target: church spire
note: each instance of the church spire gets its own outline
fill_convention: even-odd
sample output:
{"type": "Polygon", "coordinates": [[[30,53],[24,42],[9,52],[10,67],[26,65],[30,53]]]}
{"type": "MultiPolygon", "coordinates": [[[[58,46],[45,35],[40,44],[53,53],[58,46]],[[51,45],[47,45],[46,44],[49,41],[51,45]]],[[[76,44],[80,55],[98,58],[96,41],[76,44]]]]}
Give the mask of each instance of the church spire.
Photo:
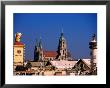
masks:
{"type": "Polygon", "coordinates": [[[38,54],[39,56],[39,46],[38,39],[36,37],[36,42],[34,52],[34,61],[38,61],[39,59],[38,54]]]}
{"type": "Polygon", "coordinates": [[[40,36],[39,47],[41,50],[42,48],[42,41],[40,36]]]}
{"type": "Polygon", "coordinates": [[[63,26],[62,28],[62,34],[63,32],[63,26]]]}
{"type": "Polygon", "coordinates": [[[61,30],[63,30],[61,32],[60,41],[64,41],[63,40],[65,41],[63,29],[63,26],[61,30]]]}
{"type": "Polygon", "coordinates": [[[62,25],[61,32],[61,36],[65,35],[64,34],[63,30],[63,26],[62,25]]]}
{"type": "Polygon", "coordinates": [[[62,27],[62,31],[59,39],[58,50],[57,49],[58,54],[56,58],[60,60],[67,60],[67,48],[66,39],[64,37],[63,29],[62,27]]]}
{"type": "Polygon", "coordinates": [[[38,42],[36,38],[36,43],[34,53],[34,60],[37,61],[41,61],[43,58],[43,51],[42,47],[41,36],[39,42],[38,42]]]}
{"type": "Polygon", "coordinates": [[[34,46],[38,47],[38,39],[36,37],[36,45],[34,46]]]}

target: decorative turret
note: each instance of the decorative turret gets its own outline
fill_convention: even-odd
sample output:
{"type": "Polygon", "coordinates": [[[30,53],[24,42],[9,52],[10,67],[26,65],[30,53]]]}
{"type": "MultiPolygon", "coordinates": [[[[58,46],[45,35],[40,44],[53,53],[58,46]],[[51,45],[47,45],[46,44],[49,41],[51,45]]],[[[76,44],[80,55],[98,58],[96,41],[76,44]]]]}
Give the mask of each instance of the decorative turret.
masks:
{"type": "Polygon", "coordinates": [[[95,37],[95,33],[92,37],[92,41],[90,41],[89,46],[90,50],[91,49],[90,53],[91,59],[91,68],[90,72],[92,72],[97,69],[96,66],[97,61],[96,60],[96,56],[97,52],[96,54],[97,50],[97,41],[95,39],[96,35],[95,37]]]}

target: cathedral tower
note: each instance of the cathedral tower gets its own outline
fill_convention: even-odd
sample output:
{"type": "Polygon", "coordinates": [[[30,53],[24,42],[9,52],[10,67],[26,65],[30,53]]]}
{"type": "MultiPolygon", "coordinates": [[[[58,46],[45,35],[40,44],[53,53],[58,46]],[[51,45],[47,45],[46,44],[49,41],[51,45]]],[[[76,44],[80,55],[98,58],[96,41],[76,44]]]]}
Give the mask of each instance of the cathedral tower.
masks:
{"type": "Polygon", "coordinates": [[[96,70],[96,62],[97,64],[96,57],[97,52],[96,54],[97,50],[97,43],[95,39],[95,33],[92,37],[92,42],[91,40],[89,44],[90,46],[89,47],[91,50],[90,54],[91,58],[91,68],[90,72],[94,72],[92,71],[96,70]]]}
{"type": "Polygon", "coordinates": [[[43,51],[42,46],[41,37],[39,43],[37,40],[36,43],[34,51],[34,61],[42,61],[43,59],[43,51]]]}
{"type": "Polygon", "coordinates": [[[36,43],[34,51],[34,61],[38,61],[39,59],[39,45],[38,47],[39,44],[37,40],[36,39],[36,43]]]}
{"type": "Polygon", "coordinates": [[[57,50],[58,54],[57,59],[62,60],[67,60],[67,46],[66,41],[64,37],[64,33],[62,31],[60,38],[59,38],[58,51],[57,50]]]}
{"type": "Polygon", "coordinates": [[[39,46],[39,61],[42,61],[43,59],[43,51],[41,39],[40,37],[39,46]]]}

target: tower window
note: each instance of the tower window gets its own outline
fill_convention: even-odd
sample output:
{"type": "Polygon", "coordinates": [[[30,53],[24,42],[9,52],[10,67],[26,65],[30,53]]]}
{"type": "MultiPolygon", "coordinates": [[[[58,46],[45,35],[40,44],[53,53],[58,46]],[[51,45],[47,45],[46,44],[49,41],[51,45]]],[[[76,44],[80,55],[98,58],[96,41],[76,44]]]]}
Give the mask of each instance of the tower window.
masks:
{"type": "Polygon", "coordinates": [[[64,49],[63,51],[63,56],[64,54],[64,49]]]}
{"type": "Polygon", "coordinates": [[[17,50],[17,53],[20,54],[21,52],[21,50],[17,50]]]}

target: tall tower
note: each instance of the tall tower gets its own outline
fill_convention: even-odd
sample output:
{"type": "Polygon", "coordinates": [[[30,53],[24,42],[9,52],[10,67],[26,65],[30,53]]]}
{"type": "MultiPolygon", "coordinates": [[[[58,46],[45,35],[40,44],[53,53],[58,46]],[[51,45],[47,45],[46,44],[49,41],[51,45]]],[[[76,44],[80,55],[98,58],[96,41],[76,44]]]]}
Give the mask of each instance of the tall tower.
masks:
{"type": "Polygon", "coordinates": [[[96,58],[97,50],[97,41],[95,39],[95,33],[92,37],[92,41],[90,41],[89,46],[90,44],[89,48],[91,49],[90,53],[91,59],[91,68],[90,72],[92,72],[97,69],[96,66],[97,61],[96,60],[97,56],[96,58]]]}
{"type": "Polygon", "coordinates": [[[25,50],[25,46],[20,40],[22,34],[17,32],[15,35],[15,41],[13,46],[14,50],[14,54],[13,52],[14,56],[14,60],[13,63],[14,61],[14,66],[21,65],[23,66],[24,64],[24,59],[25,55],[24,57],[25,50]]]}
{"type": "Polygon", "coordinates": [[[41,38],[40,36],[39,47],[39,61],[43,61],[43,51],[41,38]]]}
{"type": "Polygon", "coordinates": [[[36,43],[34,53],[34,61],[42,61],[43,59],[43,50],[42,46],[41,37],[39,43],[37,40],[36,43]]]}
{"type": "Polygon", "coordinates": [[[37,40],[36,39],[36,43],[34,51],[34,61],[38,61],[39,59],[39,44],[37,40]]]}
{"type": "Polygon", "coordinates": [[[59,39],[58,49],[57,53],[58,51],[58,56],[56,57],[60,60],[67,60],[67,48],[66,39],[65,41],[63,30],[59,39]]]}

